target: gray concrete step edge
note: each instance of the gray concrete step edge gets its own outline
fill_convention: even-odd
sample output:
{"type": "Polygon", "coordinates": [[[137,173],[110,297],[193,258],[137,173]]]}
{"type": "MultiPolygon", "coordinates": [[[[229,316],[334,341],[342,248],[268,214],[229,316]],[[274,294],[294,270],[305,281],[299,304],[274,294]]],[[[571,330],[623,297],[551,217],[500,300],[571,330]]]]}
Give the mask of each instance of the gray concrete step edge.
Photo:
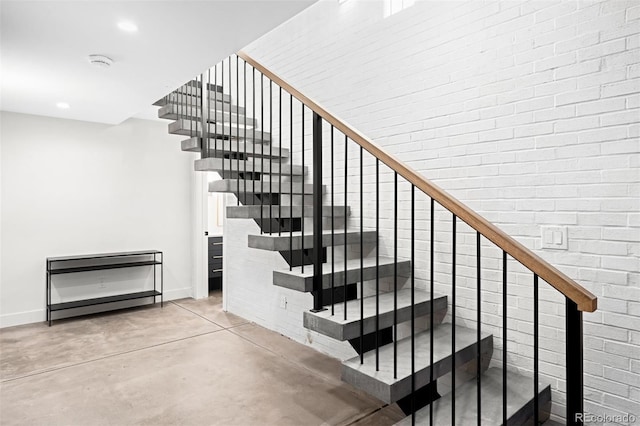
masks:
{"type": "MultiPolygon", "coordinates": [[[[240,193],[244,193],[246,188],[246,193],[254,193],[258,194],[267,193],[279,193],[288,196],[293,188],[293,195],[301,195],[303,190],[302,183],[294,182],[292,187],[290,182],[283,182],[264,180],[253,180],[237,179],[227,179],[229,178],[215,181],[209,182],[209,192],[215,192],[236,193],[237,196],[239,182],[240,193]]],[[[309,199],[313,193],[313,184],[304,184],[304,191],[309,199]]],[[[323,193],[326,193],[326,186],[323,184],[323,193]]]]}
{"type": "MultiPolygon", "coordinates": [[[[334,283],[334,287],[338,287],[344,284],[346,269],[347,283],[353,283],[361,281],[360,259],[352,259],[347,261],[346,268],[342,259],[336,259],[336,263],[333,266],[328,258],[328,262],[323,264],[323,288],[327,289],[331,288],[332,276],[334,283]]],[[[313,265],[304,268],[304,274],[301,267],[294,267],[291,271],[287,270],[273,270],[273,283],[275,285],[303,292],[310,292],[313,288],[313,278],[314,270],[313,265]]],[[[394,275],[394,258],[380,257],[378,260],[378,278],[390,277],[394,275]]],[[[372,280],[376,278],[376,260],[375,256],[368,256],[363,259],[362,277],[366,280],[372,280]]],[[[399,277],[406,277],[410,276],[410,268],[411,262],[407,260],[399,260],[397,266],[397,272],[399,277]]]]}
{"type": "MultiPolygon", "coordinates": [[[[277,205],[269,206],[249,205],[243,206],[227,206],[227,218],[259,219],[260,218],[267,219],[271,218],[275,219],[282,218],[301,218],[303,211],[301,206],[277,205]]],[[[322,213],[323,217],[331,217],[333,211],[334,218],[344,218],[345,212],[344,206],[334,206],[332,210],[331,206],[322,206],[322,213]]],[[[313,217],[313,206],[304,206],[304,215],[307,219],[313,217]]],[[[350,207],[347,207],[347,216],[350,216],[350,207]]]]}
{"type": "MultiPolygon", "coordinates": [[[[279,236],[277,233],[273,234],[265,234],[259,235],[248,235],[248,247],[270,251],[288,251],[290,248],[290,233],[283,233],[279,236]]],[[[313,248],[313,234],[309,232],[304,232],[304,243],[302,239],[302,232],[292,232],[292,246],[293,250],[313,248]]],[[[348,231],[346,237],[346,244],[360,244],[360,231],[348,231]]],[[[375,231],[363,231],[362,238],[364,243],[369,243],[374,242],[377,235],[375,231]]],[[[345,237],[344,232],[337,232],[334,237],[334,245],[345,245],[345,237]]],[[[330,231],[323,231],[322,244],[326,247],[330,246],[331,242],[331,235],[330,231]]]]}
{"type": "MultiPolygon", "coordinates": [[[[214,153],[218,153],[218,155],[234,153],[239,154],[246,154],[247,156],[259,158],[273,158],[275,162],[279,158],[287,159],[289,155],[289,151],[286,147],[280,150],[280,146],[274,146],[268,143],[260,144],[255,144],[234,139],[230,140],[226,139],[209,139],[209,148],[210,156],[214,156],[214,153]]],[[[181,150],[187,152],[201,152],[201,137],[191,137],[181,141],[181,150]]]]}
{"type": "Polygon", "coordinates": [[[209,158],[199,159],[194,161],[194,171],[214,171],[218,172],[224,170],[234,172],[251,172],[276,175],[282,174],[288,176],[292,174],[295,176],[307,175],[307,168],[299,165],[281,164],[267,160],[262,161],[258,160],[254,161],[230,159],[226,159],[215,157],[207,157],[209,158]]]}
{"type": "MultiPolygon", "coordinates": [[[[243,130],[236,127],[225,124],[225,126],[219,125],[216,130],[215,126],[209,126],[206,133],[210,138],[225,137],[230,137],[238,139],[243,139],[264,142],[268,142],[271,140],[271,136],[269,132],[265,132],[259,129],[246,135],[246,138],[243,130]]],[[[181,135],[191,137],[198,135],[202,135],[202,126],[200,121],[180,119],[172,122],[168,124],[168,132],[171,134],[181,135]]]]}
{"type": "MultiPolygon", "coordinates": [[[[333,316],[330,309],[319,312],[304,311],[303,318],[304,327],[340,341],[352,339],[360,336],[360,323],[361,319],[360,306],[360,299],[347,301],[347,320],[344,319],[344,303],[339,303],[334,306],[333,316]]],[[[394,291],[386,293],[380,293],[379,298],[379,329],[392,326],[394,322],[394,291]]],[[[397,291],[397,322],[401,323],[411,319],[411,289],[404,288],[397,291]]],[[[363,298],[364,310],[363,321],[364,335],[376,331],[376,296],[363,298]]],[[[430,294],[426,291],[415,289],[415,316],[419,317],[430,313],[430,294]]],[[[447,306],[447,296],[434,295],[434,312],[446,312],[447,306]]]]}
{"type": "MultiPolygon", "coordinates": [[[[205,109],[205,120],[212,124],[216,122],[228,124],[231,123],[241,127],[244,134],[245,120],[246,119],[247,132],[252,132],[252,128],[258,126],[257,119],[244,116],[244,108],[236,108],[236,105],[226,105],[223,112],[222,104],[218,102],[216,108],[212,108],[207,112],[205,109]]],[[[170,120],[177,120],[180,118],[201,120],[201,108],[198,106],[187,106],[170,103],[159,108],[158,113],[158,118],[170,120]]]]}
{"type": "MultiPolygon", "coordinates": [[[[433,403],[434,419],[434,425],[464,425],[477,424],[477,387],[474,379],[458,387],[455,392],[455,401],[456,411],[455,422],[452,422],[451,412],[452,402],[454,395],[449,393],[433,403]]],[[[510,371],[507,374],[507,425],[521,425],[530,423],[533,416],[534,400],[533,379],[510,371]]],[[[481,377],[481,424],[486,425],[498,425],[502,423],[502,368],[491,367],[481,377]]],[[[550,386],[545,383],[539,383],[539,418],[542,423],[549,418],[551,402],[551,393],[550,386]]],[[[424,425],[430,425],[429,416],[429,406],[417,411],[415,424],[424,425]]],[[[411,415],[396,424],[396,426],[410,426],[412,422],[411,415]]]]}
{"type": "MultiPolygon", "coordinates": [[[[394,343],[379,348],[379,370],[376,371],[376,355],[374,350],[365,354],[363,364],[360,363],[360,356],[343,361],[342,380],[388,403],[393,403],[411,394],[411,337],[397,341],[397,378],[394,378],[394,343]]],[[[452,327],[450,323],[435,325],[433,333],[434,344],[433,359],[433,376],[435,380],[451,371],[454,357],[452,353],[452,327]]],[[[430,378],[431,330],[426,330],[415,334],[415,375],[416,390],[431,382],[430,378]]],[[[459,367],[468,362],[476,359],[478,346],[476,330],[463,327],[456,326],[455,366],[459,367]]],[[[482,333],[480,346],[481,354],[483,361],[481,365],[488,365],[492,355],[493,347],[493,339],[490,333],[482,333]]]]}

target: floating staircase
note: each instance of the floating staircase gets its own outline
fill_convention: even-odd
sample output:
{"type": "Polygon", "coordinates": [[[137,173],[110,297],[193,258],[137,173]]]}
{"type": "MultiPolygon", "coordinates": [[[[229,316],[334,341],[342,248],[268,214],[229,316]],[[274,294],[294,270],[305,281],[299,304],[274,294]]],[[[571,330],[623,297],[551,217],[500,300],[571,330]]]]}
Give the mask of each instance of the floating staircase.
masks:
{"type": "MultiPolygon", "coordinates": [[[[451,302],[446,295],[432,294],[409,283],[414,267],[410,259],[399,259],[360,252],[353,258],[363,244],[373,245],[382,237],[374,230],[324,229],[319,240],[305,223],[317,210],[324,219],[325,227],[337,219],[344,227],[351,212],[350,206],[330,205],[312,207],[310,203],[315,196],[313,183],[304,164],[292,164],[290,150],[272,144],[271,128],[265,133],[256,117],[245,117],[246,109],[233,103],[233,96],[224,93],[224,88],[209,84],[203,99],[201,82],[193,80],[154,104],[160,106],[159,117],[170,120],[169,133],[189,137],[180,144],[183,151],[202,152],[203,158],[195,161],[195,171],[217,171],[223,179],[209,183],[209,192],[234,193],[242,205],[227,207],[227,217],[256,220],[263,232],[248,237],[248,247],[255,249],[280,252],[291,268],[273,271],[273,285],[301,292],[322,292],[325,308],[305,311],[301,321],[306,328],[339,341],[349,341],[357,355],[343,362],[341,379],[389,404],[397,403],[409,416],[398,424],[440,425],[451,424],[465,425],[480,422],[484,424],[523,424],[547,421],[550,412],[551,392],[548,384],[538,382],[536,400],[532,378],[503,368],[489,368],[493,353],[493,335],[444,320],[451,302]],[[380,278],[394,283],[394,290],[363,291],[380,278]],[[332,263],[327,262],[327,249],[345,252],[332,263]],[[314,264],[319,258],[324,262],[320,274],[314,274],[314,264]],[[403,337],[400,327],[405,323],[414,331],[403,337]],[[422,329],[416,329],[414,322],[422,318],[422,329]],[[320,240],[322,247],[313,247],[320,240]]],[[[325,194],[325,185],[315,188],[325,194]]]]}

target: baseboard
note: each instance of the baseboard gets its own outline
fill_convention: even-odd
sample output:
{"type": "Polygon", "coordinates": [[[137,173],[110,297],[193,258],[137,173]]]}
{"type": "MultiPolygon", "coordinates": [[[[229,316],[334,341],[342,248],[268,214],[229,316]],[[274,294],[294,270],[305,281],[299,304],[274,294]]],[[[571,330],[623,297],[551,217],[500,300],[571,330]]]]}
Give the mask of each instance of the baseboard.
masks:
{"type": "Polygon", "coordinates": [[[168,290],[164,292],[164,300],[167,301],[180,299],[187,298],[193,298],[193,288],[189,287],[188,288],[176,289],[172,290],[168,290]]]}
{"type": "Polygon", "coordinates": [[[0,328],[3,328],[21,325],[43,322],[46,320],[46,309],[38,309],[38,310],[19,312],[18,313],[4,314],[0,315],[0,328]]]}
{"type": "MultiPolygon", "coordinates": [[[[27,311],[0,315],[0,328],[4,328],[16,326],[43,322],[46,321],[46,309],[39,309],[37,310],[27,311]]],[[[191,298],[193,294],[193,289],[189,287],[187,288],[168,290],[164,292],[164,301],[176,300],[186,298],[191,298]]],[[[103,309],[95,307],[92,312],[87,311],[86,313],[98,312],[112,310],[105,306],[106,309],[103,309]]],[[[134,300],[129,302],[127,306],[135,306],[137,303],[144,304],[143,300],[137,301],[134,300]]],[[[117,302],[123,304],[127,304],[127,302],[117,302]]]]}

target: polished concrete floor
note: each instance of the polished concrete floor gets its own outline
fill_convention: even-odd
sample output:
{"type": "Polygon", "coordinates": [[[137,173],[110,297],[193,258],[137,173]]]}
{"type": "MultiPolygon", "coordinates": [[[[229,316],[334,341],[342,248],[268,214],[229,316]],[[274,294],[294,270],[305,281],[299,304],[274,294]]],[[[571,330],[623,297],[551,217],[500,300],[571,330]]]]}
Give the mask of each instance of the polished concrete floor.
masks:
{"type": "Polygon", "coordinates": [[[168,425],[391,425],[403,417],[397,406],[388,406],[340,381],[340,362],[222,310],[220,293],[203,300],[184,299],[167,303],[162,310],[159,305],[56,321],[51,328],[44,323],[0,329],[0,425],[168,425]]]}

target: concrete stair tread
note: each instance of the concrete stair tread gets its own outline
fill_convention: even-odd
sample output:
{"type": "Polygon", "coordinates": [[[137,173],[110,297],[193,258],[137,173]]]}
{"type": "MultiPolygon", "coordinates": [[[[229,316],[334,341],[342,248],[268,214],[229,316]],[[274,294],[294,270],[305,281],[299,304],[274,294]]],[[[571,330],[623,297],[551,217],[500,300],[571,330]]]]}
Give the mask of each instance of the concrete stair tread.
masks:
{"type": "Polygon", "coordinates": [[[252,172],[256,173],[277,175],[282,174],[283,178],[291,175],[300,176],[307,174],[307,168],[299,165],[281,164],[267,160],[261,160],[253,161],[233,159],[226,159],[215,157],[206,158],[195,160],[194,165],[195,171],[214,171],[218,172],[223,170],[231,172],[246,173],[252,172]]]}
{"type": "MultiPolygon", "coordinates": [[[[287,159],[289,155],[289,149],[267,144],[256,144],[235,139],[209,139],[209,150],[211,157],[216,153],[220,156],[224,154],[243,154],[246,152],[247,156],[258,158],[271,158],[276,160],[279,158],[287,159]]],[[[199,137],[192,137],[181,141],[181,147],[182,151],[193,152],[201,152],[201,143],[202,139],[199,137]]]]}
{"type": "MultiPolygon", "coordinates": [[[[293,189],[293,195],[301,195],[304,189],[305,194],[309,196],[313,195],[313,184],[304,184],[304,188],[302,183],[298,182],[280,182],[277,180],[268,180],[268,175],[263,179],[258,180],[240,179],[225,179],[209,182],[209,192],[216,192],[237,193],[239,183],[240,192],[243,193],[246,186],[246,193],[264,194],[265,193],[279,193],[285,195],[290,195],[293,189]]],[[[323,184],[323,194],[326,190],[326,186],[323,184]]]]}
{"type": "MultiPolygon", "coordinates": [[[[524,425],[533,415],[533,379],[510,371],[507,374],[507,424],[512,425],[524,425]]],[[[486,425],[498,425],[502,423],[502,369],[493,367],[488,369],[481,377],[481,404],[481,424],[486,425]]],[[[454,425],[462,425],[477,424],[477,380],[471,380],[458,387],[455,392],[456,417],[454,425]]],[[[451,417],[452,393],[448,393],[433,403],[434,419],[434,425],[452,424],[451,417]]],[[[539,383],[539,416],[541,422],[549,417],[548,406],[551,400],[550,385],[543,383],[539,383]]],[[[417,411],[415,424],[429,425],[429,406],[417,411]]],[[[395,424],[401,426],[410,426],[412,422],[411,415],[395,424]]]]}
{"type": "MultiPolygon", "coordinates": [[[[258,126],[257,119],[244,116],[245,109],[236,105],[225,105],[223,110],[222,104],[219,101],[216,108],[210,108],[208,112],[205,109],[205,119],[212,124],[216,122],[220,123],[225,122],[226,124],[231,123],[241,127],[244,133],[245,119],[248,131],[252,131],[251,129],[258,126]]],[[[158,118],[170,120],[177,120],[181,118],[189,120],[194,119],[201,120],[201,109],[199,105],[195,106],[191,106],[179,105],[175,103],[168,103],[158,109],[158,118]]]]}
{"type": "MultiPolygon", "coordinates": [[[[305,266],[303,273],[301,267],[295,267],[290,270],[274,270],[273,275],[274,284],[283,287],[303,292],[310,292],[313,288],[313,265],[305,266]]],[[[346,271],[348,284],[361,281],[360,258],[347,260],[346,268],[343,260],[337,261],[333,264],[334,280],[334,286],[337,287],[344,284],[344,276],[346,271]]],[[[393,276],[394,272],[394,258],[380,257],[379,262],[378,274],[380,278],[393,276]]],[[[375,256],[368,256],[363,259],[363,271],[364,280],[370,280],[375,279],[376,273],[376,260],[375,256]]],[[[332,266],[329,257],[323,265],[323,288],[327,289],[331,288],[332,266]]],[[[398,276],[405,277],[410,276],[410,268],[411,262],[407,260],[399,260],[397,268],[398,272],[398,276]]]]}
{"type": "MultiPolygon", "coordinates": [[[[282,218],[301,218],[303,211],[302,206],[276,205],[269,206],[267,205],[262,206],[258,205],[247,205],[243,206],[227,206],[227,218],[233,218],[256,219],[262,218],[267,219],[271,217],[275,219],[282,218]]],[[[335,218],[344,218],[344,212],[345,210],[343,206],[334,206],[333,209],[329,206],[322,206],[322,213],[323,217],[331,217],[332,209],[335,218]]],[[[305,217],[313,217],[313,206],[304,206],[304,213],[305,217]]],[[[347,206],[347,215],[350,215],[350,208],[347,206]]]]}
{"type": "MultiPolygon", "coordinates": [[[[153,103],[152,105],[162,108],[173,105],[179,107],[181,112],[186,110],[187,107],[195,108],[199,108],[200,102],[201,102],[200,97],[192,98],[190,97],[185,100],[184,96],[172,94],[153,103]],[[185,104],[185,102],[190,102],[190,104],[185,104]],[[194,105],[194,100],[196,104],[194,105]]],[[[230,103],[228,97],[225,102],[219,99],[217,101],[213,98],[209,98],[209,104],[212,111],[216,110],[221,111],[224,105],[225,113],[228,109],[232,109],[233,112],[244,116],[246,111],[245,107],[239,107],[231,102],[230,103]]],[[[167,117],[158,117],[161,118],[171,119],[168,115],[167,117]]],[[[181,116],[185,116],[182,112],[181,116]]]]}
{"type": "MultiPolygon", "coordinates": [[[[174,92],[181,93],[187,93],[191,94],[194,93],[194,90],[198,90],[198,95],[201,88],[202,88],[203,82],[199,80],[193,79],[187,82],[182,86],[177,88],[174,92]]],[[[209,92],[218,92],[218,94],[223,93],[223,86],[214,84],[216,83],[206,82],[206,87],[209,92]]]]}
{"type": "MultiPolygon", "coordinates": [[[[290,235],[292,235],[292,249],[296,250],[313,248],[313,234],[310,232],[304,232],[304,245],[303,247],[302,234],[301,230],[292,233],[284,232],[280,235],[276,233],[269,234],[265,233],[260,235],[248,235],[248,247],[272,251],[288,251],[290,248],[290,235]]],[[[360,240],[360,231],[347,231],[346,240],[346,244],[359,244],[360,240]]],[[[362,238],[364,243],[370,243],[375,241],[377,233],[374,231],[363,231],[362,238]]],[[[334,236],[334,243],[337,245],[344,245],[345,241],[344,231],[337,231],[334,236]]],[[[329,247],[331,243],[331,231],[323,231],[322,243],[324,247],[329,247]]]]}
{"type": "MultiPolygon", "coordinates": [[[[365,352],[363,365],[359,356],[343,362],[342,379],[356,387],[388,403],[393,403],[406,396],[411,394],[411,338],[407,337],[397,342],[397,378],[394,378],[394,344],[389,344],[379,348],[379,370],[376,372],[375,351],[365,352]]],[[[450,323],[436,325],[433,330],[434,348],[433,354],[434,362],[434,380],[450,372],[452,368],[452,352],[451,343],[452,327],[450,323]]],[[[430,344],[431,330],[426,330],[415,334],[415,357],[416,389],[426,385],[430,382],[430,359],[431,349],[430,344]]],[[[475,330],[460,326],[456,326],[456,368],[476,358],[477,342],[477,334],[475,330]]],[[[481,352],[486,356],[491,356],[492,350],[492,335],[488,333],[481,333],[481,352]]]]}
{"type": "MultiPolygon", "coordinates": [[[[180,88],[166,96],[156,101],[151,105],[162,107],[171,104],[178,104],[184,106],[196,106],[201,105],[201,91],[192,87],[188,87],[184,89],[180,88]]],[[[224,103],[226,107],[233,102],[229,94],[223,94],[219,92],[209,91],[208,95],[210,104],[219,103],[219,104],[224,103]]]]}
{"type": "MultiPolygon", "coordinates": [[[[244,129],[226,124],[224,126],[220,125],[217,126],[213,125],[205,126],[207,130],[206,134],[211,138],[230,138],[250,140],[255,143],[264,142],[269,142],[271,139],[271,134],[260,129],[251,129],[251,132],[247,132],[245,137],[244,129]]],[[[192,137],[196,135],[202,135],[202,123],[198,120],[179,119],[168,124],[168,133],[174,134],[192,137]]]]}
{"type": "MultiPolygon", "coordinates": [[[[334,316],[329,309],[318,312],[305,311],[303,319],[305,327],[340,341],[352,339],[360,336],[360,322],[361,318],[360,309],[360,299],[355,299],[347,302],[346,306],[347,320],[344,319],[345,308],[344,303],[338,303],[334,305],[334,316]]],[[[379,294],[379,325],[380,329],[392,326],[394,319],[394,291],[379,294]]],[[[411,319],[411,289],[404,288],[397,291],[397,310],[398,324],[411,319]]],[[[376,310],[376,296],[362,298],[364,306],[363,315],[364,334],[373,333],[376,328],[375,316],[376,310]]],[[[416,318],[430,313],[430,293],[419,289],[415,289],[415,312],[416,318]]],[[[447,310],[447,297],[434,295],[434,311],[447,310]]]]}

